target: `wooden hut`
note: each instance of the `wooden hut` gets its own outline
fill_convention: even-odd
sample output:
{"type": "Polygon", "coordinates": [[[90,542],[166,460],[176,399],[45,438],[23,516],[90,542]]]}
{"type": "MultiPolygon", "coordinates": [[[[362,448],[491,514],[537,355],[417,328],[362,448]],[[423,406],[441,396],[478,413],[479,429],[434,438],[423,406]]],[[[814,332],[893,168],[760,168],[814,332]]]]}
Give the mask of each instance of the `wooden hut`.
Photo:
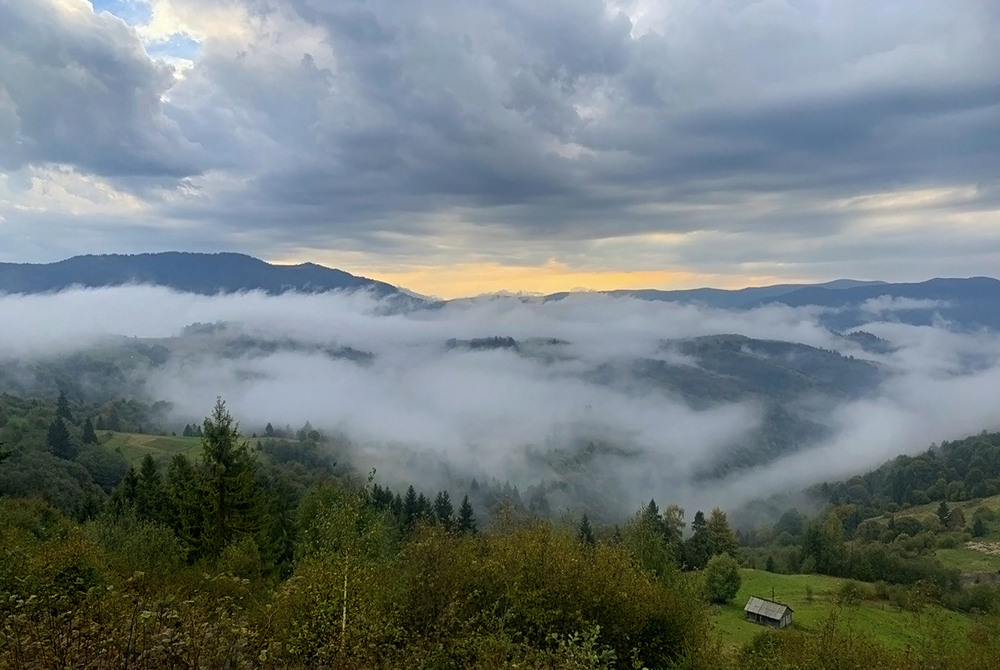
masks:
{"type": "Polygon", "coordinates": [[[779,628],[784,628],[792,622],[792,608],[788,605],[771,600],[755,596],[751,596],[744,609],[745,620],[759,624],[779,628]]]}

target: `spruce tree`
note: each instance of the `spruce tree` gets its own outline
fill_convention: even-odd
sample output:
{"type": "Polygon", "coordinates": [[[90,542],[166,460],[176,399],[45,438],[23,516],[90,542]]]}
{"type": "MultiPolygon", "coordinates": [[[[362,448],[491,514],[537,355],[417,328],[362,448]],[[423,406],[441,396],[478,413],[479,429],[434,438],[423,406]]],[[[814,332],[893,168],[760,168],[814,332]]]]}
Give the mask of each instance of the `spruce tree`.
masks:
{"type": "Polygon", "coordinates": [[[407,489],[402,506],[402,520],[404,527],[409,528],[415,524],[419,513],[418,498],[414,488],[411,484],[407,489]]]}
{"type": "Polygon", "coordinates": [[[593,546],[597,543],[587,514],[584,512],[579,526],[577,536],[579,541],[584,544],[589,546],[593,546]]]}
{"type": "Polygon", "coordinates": [[[98,440],[91,418],[88,416],[85,420],[82,431],[82,437],[81,439],[84,444],[97,444],[98,440]]]}
{"type": "Polygon", "coordinates": [[[458,513],[457,528],[460,533],[475,533],[477,529],[474,512],[467,495],[464,496],[458,513]]]}
{"type": "Polygon", "coordinates": [[[60,458],[71,460],[77,456],[78,450],[72,439],[63,419],[57,416],[50,424],[47,433],[47,445],[51,453],[60,458]]]}
{"type": "Polygon", "coordinates": [[[454,510],[448,492],[442,490],[436,495],[433,506],[434,510],[434,515],[438,523],[447,531],[453,530],[454,522],[454,510]]]}
{"type": "Polygon", "coordinates": [[[248,445],[240,436],[236,422],[226,408],[224,401],[220,397],[216,402],[211,417],[205,419],[202,430],[202,458],[200,477],[206,511],[205,528],[205,550],[208,555],[217,556],[237,537],[255,533],[260,530],[262,519],[261,499],[256,486],[257,465],[248,445]]]}
{"type": "Polygon", "coordinates": [[[62,419],[67,422],[72,423],[73,421],[72,415],[67,398],[64,392],[60,391],[57,401],[56,412],[56,417],[62,419]]]}
{"type": "Polygon", "coordinates": [[[738,544],[730,525],[726,514],[721,508],[714,508],[706,522],[705,529],[709,540],[710,556],[722,554],[735,555],[738,544]]]}
{"type": "Polygon", "coordinates": [[[939,505],[936,513],[941,525],[947,528],[951,519],[951,512],[945,500],[942,500],[939,505]]]}
{"type": "Polygon", "coordinates": [[[703,569],[711,556],[711,543],[706,529],[707,523],[703,512],[698,509],[691,523],[692,535],[684,544],[684,555],[687,566],[692,569],[703,569]]]}

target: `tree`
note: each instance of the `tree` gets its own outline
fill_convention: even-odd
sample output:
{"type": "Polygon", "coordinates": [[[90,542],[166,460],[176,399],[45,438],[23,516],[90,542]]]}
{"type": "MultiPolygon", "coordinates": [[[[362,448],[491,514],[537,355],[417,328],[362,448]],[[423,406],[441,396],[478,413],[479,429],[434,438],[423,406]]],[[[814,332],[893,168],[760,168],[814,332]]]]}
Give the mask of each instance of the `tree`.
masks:
{"type": "Polygon", "coordinates": [[[726,513],[721,508],[714,508],[711,513],[706,523],[705,528],[708,538],[711,555],[724,554],[734,555],[738,544],[728,521],[726,513]]]}
{"type": "Polygon", "coordinates": [[[949,523],[951,519],[951,512],[945,500],[942,500],[939,505],[936,512],[938,518],[942,526],[946,528],[949,527],[949,523]]]}
{"type": "Polygon", "coordinates": [[[740,589],[742,581],[738,564],[735,559],[727,554],[721,554],[715,556],[708,561],[703,574],[706,599],[712,603],[723,604],[732,600],[740,589]]]}
{"type": "Polygon", "coordinates": [[[664,527],[671,541],[678,543],[682,541],[685,524],[684,519],[684,509],[676,504],[670,504],[663,510],[662,519],[664,527]]]}
{"type": "Polygon", "coordinates": [[[77,456],[78,450],[72,439],[63,419],[57,416],[53,420],[50,424],[47,433],[47,445],[50,452],[54,455],[60,458],[71,460],[77,456]]]}
{"type": "Polygon", "coordinates": [[[72,423],[73,421],[72,415],[67,398],[64,392],[60,391],[57,401],[56,410],[56,417],[68,422],[72,423]]]}
{"type": "Polygon", "coordinates": [[[162,479],[151,454],[146,454],[143,458],[138,476],[137,497],[137,512],[140,517],[162,523],[169,523],[170,517],[168,510],[168,500],[162,479]]]}
{"type": "Polygon", "coordinates": [[[457,528],[460,533],[475,533],[477,529],[475,516],[467,495],[465,495],[459,510],[457,528]]]}
{"type": "Polygon", "coordinates": [[[699,509],[691,523],[692,535],[684,544],[684,555],[687,566],[691,569],[700,569],[704,567],[711,556],[711,543],[707,531],[707,523],[703,513],[699,509]]]}
{"type": "Polygon", "coordinates": [[[91,419],[88,415],[83,425],[81,441],[85,444],[98,444],[98,439],[91,419]]]}
{"type": "Polygon", "coordinates": [[[972,534],[974,537],[981,538],[986,536],[987,532],[986,526],[984,521],[982,517],[976,516],[972,528],[972,534]]]}
{"type": "Polygon", "coordinates": [[[590,546],[594,546],[596,542],[589,519],[586,513],[584,513],[579,526],[577,536],[579,541],[584,544],[590,546]]]}
{"type": "Polygon", "coordinates": [[[443,490],[438,492],[435,498],[433,506],[435,518],[442,526],[446,531],[450,531],[454,525],[454,511],[448,492],[443,490]]]}
{"type": "Polygon", "coordinates": [[[404,527],[411,528],[416,522],[419,512],[418,498],[414,487],[410,484],[403,499],[402,520],[404,527]]]}
{"type": "Polygon", "coordinates": [[[217,557],[237,536],[255,534],[261,527],[261,500],[256,485],[257,465],[248,445],[240,436],[236,422],[228,411],[223,400],[218,397],[211,416],[203,420],[202,461],[200,471],[201,486],[205,495],[204,499],[206,516],[205,533],[205,548],[208,555],[217,557]]]}

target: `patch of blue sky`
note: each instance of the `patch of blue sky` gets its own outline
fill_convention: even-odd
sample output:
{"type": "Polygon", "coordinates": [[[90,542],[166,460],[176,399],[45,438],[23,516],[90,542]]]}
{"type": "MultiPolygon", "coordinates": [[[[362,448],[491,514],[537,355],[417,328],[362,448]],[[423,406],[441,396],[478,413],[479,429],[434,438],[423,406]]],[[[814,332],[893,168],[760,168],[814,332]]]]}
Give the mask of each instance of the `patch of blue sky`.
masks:
{"type": "Polygon", "coordinates": [[[135,26],[148,24],[152,17],[152,6],[145,0],[91,0],[95,13],[105,11],[117,16],[130,25],[135,26]]]}
{"type": "Polygon", "coordinates": [[[152,57],[166,59],[180,59],[193,60],[201,44],[189,35],[181,33],[177,33],[166,39],[148,41],[145,46],[146,52],[152,57]]]}

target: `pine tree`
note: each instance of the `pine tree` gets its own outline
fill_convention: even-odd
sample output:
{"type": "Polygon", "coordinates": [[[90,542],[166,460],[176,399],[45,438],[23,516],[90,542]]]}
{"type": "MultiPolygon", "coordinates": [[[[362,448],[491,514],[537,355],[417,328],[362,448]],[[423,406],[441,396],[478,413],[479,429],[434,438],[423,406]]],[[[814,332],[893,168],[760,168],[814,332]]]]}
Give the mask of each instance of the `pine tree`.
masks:
{"type": "Polygon", "coordinates": [[[947,528],[951,519],[951,512],[945,500],[942,500],[938,506],[936,514],[942,526],[947,528]]]}
{"type": "Polygon", "coordinates": [[[175,454],[168,467],[165,485],[168,502],[168,510],[173,514],[170,524],[189,552],[189,561],[197,560],[202,554],[205,516],[202,501],[202,493],[200,489],[197,474],[190,460],[183,454],[175,454]]]}
{"type": "Polygon", "coordinates": [[[168,511],[168,500],[165,488],[160,474],[153,458],[150,454],[146,454],[143,458],[138,476],[137,495],[137,514],[143,518],[162,523],[169,523],[171,515],[168,511]]]}
{"type": "Polygon", "coordinates": [[[593,546],[597,543],[587,514],[584,512],[579,526],[577,536],[579,541],[584,544],[589,546],[593,546]]]}
{"type": "Polygon", "coordinates": [[[54,455],[60,458],[71,460],[77,456],[78,450],[72,439],[63,419],[57,416],[50,424],[47,433],[47,445],[50,452],[54,455]]]}
{"type": "Polygon", "coordinates": [[[711,513],[706,523],[705,529],[709,540],[710,555],[726,554],[735,555],[738,544],[728,521],[726,513],[721,508],[714,508],[711,513]]]}
{"type": "Polygon", "coordinates": [[[430,500],[421,492],[417,498],[417,519],[433,522],[434,518],[433,509],[430,500]]]}
{"type": "Polygon", "coordinates": [[[202,444],[203,448],[200,475],[201,485],[205,493],[206,518],[205,523],[205,550],[208,555],[218,556],[226,546],[239,536],[256,533],[261,528],[262,516],[260,493],[256,487],[256,462],[246,442],[241,439],[236,422],[226,408],[223,400],[218,398],[211,417],[205,419],[202,430],[203,436],[202,444]]]}
{"type": "Polygon", "coordinates": [[[414,488],[411,484],[407,490],[403,500],[402,515],[402,521],[405,528],[410,528],[416,523],[419,512],[418,499],[414,488]]]}
{"type": "Polygon", "coordinates": [[[707,523],[703,513],[698,509],[691,523],[692,535],[684,544],[684,555],[687,566],[692,569],[703,569],[711,555],[711,546],[706,527],[707,523]]]}
{"type": "Polygon", "coordinates": [[[434,515],[438,523],[447,531],[451,531],[454,525],[454,510],[448,492],[442,490],[436,495],[433,506],[434,510],[434,515]]]}
{"type": "Polygon", "coordinates": [[[82,431],[82,437],[81,439],[84,444],[97,444],[98,440],[91,418],[88,416],[85,420],[82,431]]]}
{"type": "Polygon", "coordinates": [[[460,533],[475,533],[477,530],[474,512],[467,495],[465,495],[461,504],[458,515],[457,528],[460,533]]]}
{"type": "Polygon", "coordinates": [[[72,415],[67,398],[64,392],[60,391],[57,401],[56,412],[56,417],[60,418],[69,423],[73,423],[72,415]]]}
{"type": "Polygon", "coordinates": [[[103,415],[98,414],[95,426],[96,430],[105,430],[105,425],[103,415]]]}

